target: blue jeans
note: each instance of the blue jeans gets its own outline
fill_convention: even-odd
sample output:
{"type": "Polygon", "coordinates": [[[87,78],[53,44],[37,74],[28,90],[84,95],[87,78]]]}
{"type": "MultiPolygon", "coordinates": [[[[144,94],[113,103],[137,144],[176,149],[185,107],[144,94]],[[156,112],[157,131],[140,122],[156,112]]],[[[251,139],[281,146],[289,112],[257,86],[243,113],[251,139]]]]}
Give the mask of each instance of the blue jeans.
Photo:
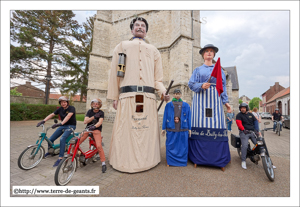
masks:
{"type": "Polygon", "coordinates": [[[228,130],[232,131],[230,130],[232,130],[231,125],[232,127],[232,121],[229,121],[227,122],[228,130]]]}
{"type": "MultiPolygon", "coordinates": [[[[66,142],[66,140],[68,137],[72,132],[72,130],[68,128],[71,127],[74,131],[76,128],[76,126],[74,125],[64,125],[57,128],[57,129],[52,135],[49,139],[53,144],[55,140],[61,136],[60,141],[60,150],[59,157],[63,157],[64,155],[65,148],[66,142]],[[64,131],[64,132],[62,131],[63,129],[64,131]]],[[[48,142],[48,150],[51,147],[48,142]]]]}
{"type": "MultiPolygon", "coordinates": [[[[274,120],[273,131],[275,131],[277,124],[276,120],[275,122],[274,120]]],[[[277,122],[280,124],[280,131],[282,131],[282,122],[280,121],[277,122]]]]}

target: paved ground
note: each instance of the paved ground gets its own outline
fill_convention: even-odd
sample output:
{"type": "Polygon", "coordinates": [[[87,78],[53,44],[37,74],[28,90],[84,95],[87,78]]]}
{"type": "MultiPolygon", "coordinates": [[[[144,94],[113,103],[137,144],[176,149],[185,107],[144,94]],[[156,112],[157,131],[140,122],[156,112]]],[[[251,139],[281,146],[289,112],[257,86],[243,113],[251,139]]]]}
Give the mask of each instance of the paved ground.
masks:
{"type": "MultiPolygon", "coordinates": [[[[273,162],[277,167],[275,171],[275,182],[270,182],[264,172],[261,161],[256,166],[247,158],[247,170],[243,170],[240,165],[240,160],[235,148],[230,146],[231,154],[231,163],[225,167],[225,173],[218,168],[202,166],[194,168],[192,163],[188,162],[188,167],[166,167],[165,148],[164,144],[165,138],[161,139],[162,146],[161,150],[162,160],[155,168],[144,172],[132,174],[124,173],[119,172],[113,169],[107,164],[108,168],[106,173],[101,173],[100,161],[88,165],[78,169],[68,186],[99,186],[100,190],[100,196],[107,197],[224,197],[290,197],[290,133],[289,129],[283,129],[280,137],[271,131],[265,132],[265,137],[270,154],[273,162]]],[[[54,179],[55,168],[51,167],[58,157],[57,156],[44,159],[38,166],[31,170],[27,171],[19,169],[17,161],[20,154],[29,144],[34,144],[41,129],[34,126],[39,121],[11,121],[10,163],[10,180],[11,188],[16,185],[21,186],[55,186],[54,179]]],[[[108,153],[113,123],[103,123],[104,149],[107,158],[108,153]]],[[[76,131],[82,131],[84,128],[83,122],[79,122],[76,131]]],[[[233,126],[233,133],[237,134],[237,128],[235,124],[233,126]]],[[[49,120],[45,126],[53,125],[49,120]]],[[[55,130],[49,129],[49,136],[55,130]]]]}

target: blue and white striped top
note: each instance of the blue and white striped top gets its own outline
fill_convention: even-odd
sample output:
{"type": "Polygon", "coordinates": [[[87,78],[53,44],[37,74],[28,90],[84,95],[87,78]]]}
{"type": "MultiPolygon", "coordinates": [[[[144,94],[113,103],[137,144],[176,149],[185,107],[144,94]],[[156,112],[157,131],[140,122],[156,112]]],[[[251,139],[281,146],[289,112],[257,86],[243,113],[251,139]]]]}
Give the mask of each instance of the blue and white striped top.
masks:
{"type": "MultiPolygon", "coordinates": [[[[198,67],[194,70],[192,75],[189,81],[188,85],[191,90],[196,93],[199,93],[205,91],[201,88],[203,84],[203,83],[207,82],[213,70],[214,66],[215,65],[209,66],[208,66],[204,64],[202,66],[198,67]]],[[[224,72],[222,69],[222,75],[223,91],[220,96],[223,104],[228,103],[228,97],[226,87],[226,77],[224,72]]],[[[216,78],[212,77],[210,83],[212,83],[216,84],[216,78]]]]}

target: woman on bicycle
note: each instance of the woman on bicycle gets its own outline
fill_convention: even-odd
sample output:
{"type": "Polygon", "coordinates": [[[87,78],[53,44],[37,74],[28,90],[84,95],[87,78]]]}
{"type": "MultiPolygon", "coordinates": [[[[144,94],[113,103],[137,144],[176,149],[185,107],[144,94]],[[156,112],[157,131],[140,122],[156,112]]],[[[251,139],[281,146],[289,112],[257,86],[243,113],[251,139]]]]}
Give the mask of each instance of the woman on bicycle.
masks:
{"type": "MultiPolygon", "coordinates": [[[[61,107],[57,109],[52,113],[49,115],[42,121],[37,124],[37,127],[44,123],[55,116],[55,115],[59,115],[61,118],[62,122],[57,124],[55,124],[51,127],[54,128],[59,127],[52,135],[49,139],[52,143],[53,142],[58,138],[61,136],[60,141],[60,149],[59,156],[58,160],[54,163],[53,167],[57,167],[62,159],[64,155],[65,149],[66,140],[68,137],[72,132],[72,130],[68,127],[71,127],[74,131],[76,128],[76,124],[77,124],[76,120],[76,116],[75,107],[69,105],[69,99],[65,96],[61,96],[58,100],[58,101],[61,106],[61,107]]],[[[45,158],[51,155],[48,151],[45,155],[45,158]]],[[[50,145],[48,142],[48,150],[50,149],[50,145]]]]}
{"type": "MultiPolygon", "coordinates": [[[[105,159],[105,155],[102,146],[102,138],[101,134],[102,128],[102,123],[104,119],[104,112],[100,109],[102,106],[102,101],[99,99],[93,99],[91,102],[91,109],[87,111],[84,121],[84,124],[87,124],[87,128],[89,128],[89,131],[93,131],[93,136],[99,153],[100,159],[102,163],[102,173],[105,173],[106,169],[105,159]],[[93,126],[92,122],[95,118],[98,122],[94,125],[93,126]]],[[[89,136],[87,135],[91,132],[86,131],[81,138],[79,144],[80,144],[89,136]]]]}

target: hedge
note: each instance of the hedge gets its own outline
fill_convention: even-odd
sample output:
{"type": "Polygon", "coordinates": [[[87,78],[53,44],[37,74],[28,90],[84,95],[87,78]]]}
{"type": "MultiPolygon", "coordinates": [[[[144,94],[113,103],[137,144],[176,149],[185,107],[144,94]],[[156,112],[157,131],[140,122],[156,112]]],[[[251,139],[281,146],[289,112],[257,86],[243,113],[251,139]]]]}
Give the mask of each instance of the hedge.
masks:
{"type": "MultiPolygon", "coordinates": [[[[17,103],[11,103],[10,106],[10,120],[13,121],[32,120],[39,120],[43,119],[47,116],[52,113],[57,109],[57,105],[34,104],[17,103]]],[[[56,118],[58,118],[58,116],[53,117],[56,118]]]]}

